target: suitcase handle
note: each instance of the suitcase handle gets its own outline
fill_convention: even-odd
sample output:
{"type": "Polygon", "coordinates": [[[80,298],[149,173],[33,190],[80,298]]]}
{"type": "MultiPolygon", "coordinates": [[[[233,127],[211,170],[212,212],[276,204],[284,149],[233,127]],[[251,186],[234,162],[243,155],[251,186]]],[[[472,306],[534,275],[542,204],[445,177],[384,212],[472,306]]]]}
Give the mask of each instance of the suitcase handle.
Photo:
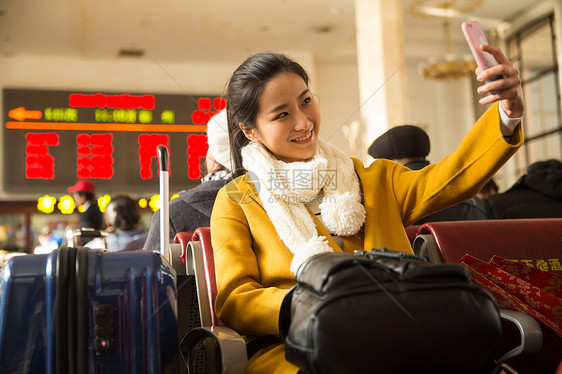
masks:
{"type": "Polygon", "coordinates": [[[164,171],[168,172],[169,170],[169,156],[167,147],[164,145],[158,145],[157,147],[157,151],[160,171],[164,171]]]}
{"type": "Polygon", "coordinates": [[[160,226],[161,230],[160,235],[160,253],[166,260],[170,261],[169,246],[169,170],[169,155],[167,147],[164,145],[157,145],[157,152],[159,164],[160,194],[160,226]]]}

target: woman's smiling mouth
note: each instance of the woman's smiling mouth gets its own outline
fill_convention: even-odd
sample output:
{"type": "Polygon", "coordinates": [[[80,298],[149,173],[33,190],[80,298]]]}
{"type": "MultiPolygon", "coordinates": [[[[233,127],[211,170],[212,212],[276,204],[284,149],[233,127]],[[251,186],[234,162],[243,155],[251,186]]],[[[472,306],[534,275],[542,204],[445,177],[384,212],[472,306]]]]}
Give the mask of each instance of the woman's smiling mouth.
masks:
{"type": "Polygon", "coordinates": [[[312,138],[313,132],[312,128],[306,135],[300,138],[294,139],[290,141],[293,142],[298,143],[300,144],[309,142],[312,138]]]}

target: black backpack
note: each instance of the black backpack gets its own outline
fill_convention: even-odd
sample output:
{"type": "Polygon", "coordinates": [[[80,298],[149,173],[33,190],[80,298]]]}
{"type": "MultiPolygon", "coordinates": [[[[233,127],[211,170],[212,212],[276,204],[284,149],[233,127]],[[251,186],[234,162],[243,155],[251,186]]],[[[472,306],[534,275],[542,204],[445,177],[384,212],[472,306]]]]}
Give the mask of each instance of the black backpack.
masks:
{"type": "Polygon", "coordinates": [[[501,344],[501,323],[496,301],[487,291],[472,283],[467,269],[457,264],[429,264],[422,257],[384,250],[374,250],[370,252],[359,252],[354,255],[346,253],[325,253],[314,256],[301,266],[296,275],[297,283],[284,299],[280,313],[280,331],[286,346],[286,359],[308,373],[412,373],[416,372],[447,373],[492,373],[495,369],[494,357],[501,344]]]}

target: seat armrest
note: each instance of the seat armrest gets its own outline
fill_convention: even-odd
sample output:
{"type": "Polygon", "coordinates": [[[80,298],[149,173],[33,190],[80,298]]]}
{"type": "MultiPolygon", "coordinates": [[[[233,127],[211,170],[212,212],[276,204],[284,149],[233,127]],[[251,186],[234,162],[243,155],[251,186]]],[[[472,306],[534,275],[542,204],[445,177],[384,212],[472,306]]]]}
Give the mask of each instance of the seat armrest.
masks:
{"type": "Polygon", "coordinates": [[[191,239],[193,235],[193,231],[185,231],[181,232],[178,232],[175,236],[173,242],[181,245],[181,252],[180,256],[181,260],[185,265],[186,261],[186,255],[187,245],[188,243],[191,239]]]}
{"type": "Polygon", "coordinates": [[[500,363],[519,355],[525,355],[535,353],[541,350],[543,342],[543,334],[539,323],[532,317],[524,313],[512,310],[502,308],[500,311],[500,316],[502,320],[515,324],[519,331],[521,340],[521,344],[504,354],[498,361],[500,363]]]}
{"type": "Polygon", "coordinates": [[[186,267],[181,257],[182,249],[182,245],[178,243],[174,243],[169,245],[170,257],[170,261],[172,266],[176,272],[176,276],[183,276],[187,275],[186,271],[186,267]]]}
{"type": "Polygon", "coordinates": [[[431,263],[443,263],[443,259],[440,251],[435,239],[432,234],[418,234],[414,239],[412,246],[415,255],[418,256],[427,258],[431,263]]]}
{"type": "Polygon", "coordinates": [[[215,325],[213,316],[214,311],[211,303],[214,303],[209,298],[207,290],[207,283],[205,275],[204,263],[201,246],[201,242],[197,241],[189,241],[186,253],[186,273],[195,275],[199,311],[201,324],[203,326],[210,326],[215,325]]]}
{"type": "Polygon", "coordinates": [[[215,326],[213,327],[201,327],[190,330],[180,343],[180,349],[186,365],[190,373],[193,372],[194,362],[197,348],[204,347],[206,351],[206,358],[215,357],[218,362],[208,363],[208,366],[216,368],[218,373],[247,373],[247,363],[246,344],[240,335],[230,328],[223,326],[215,326]],[[210,339],[212,344],[205,344],[210,339]]]}

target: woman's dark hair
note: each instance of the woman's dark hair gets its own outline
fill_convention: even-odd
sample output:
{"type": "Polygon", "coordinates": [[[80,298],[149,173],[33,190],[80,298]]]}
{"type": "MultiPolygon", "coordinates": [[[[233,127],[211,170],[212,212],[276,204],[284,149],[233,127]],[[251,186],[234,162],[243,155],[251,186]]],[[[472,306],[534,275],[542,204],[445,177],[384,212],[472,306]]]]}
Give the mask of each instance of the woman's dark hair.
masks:
{"type": "Polygon", "coordinates": [[[241,149],[249,142],[239,125],[243,123],[244,129],[250,130],[256,128],[256,119],[259,109],[259,100],[266,84],[281,73],[288,72],[294,73],[301,77],[308,87],[309,81],[308,75],[302,66],[282,54],[265,52],[253,55],[246,60],[235,70],[228,83],[226,96],[228,129],[229,133],[231,158],[233,162],[233,170],[235,177],[245,172],[242,163],[241,149]]]}
{"type": "Polygon", "coordinates": [[[105,215],[107,222],[108,220],[109,225],[116,229],[127,231],[135,229],[140,220],[140,216],[137,210],[136,203],[130,198],[126,196],[114,196],[111,200],[107,207],[105,215]]]}

